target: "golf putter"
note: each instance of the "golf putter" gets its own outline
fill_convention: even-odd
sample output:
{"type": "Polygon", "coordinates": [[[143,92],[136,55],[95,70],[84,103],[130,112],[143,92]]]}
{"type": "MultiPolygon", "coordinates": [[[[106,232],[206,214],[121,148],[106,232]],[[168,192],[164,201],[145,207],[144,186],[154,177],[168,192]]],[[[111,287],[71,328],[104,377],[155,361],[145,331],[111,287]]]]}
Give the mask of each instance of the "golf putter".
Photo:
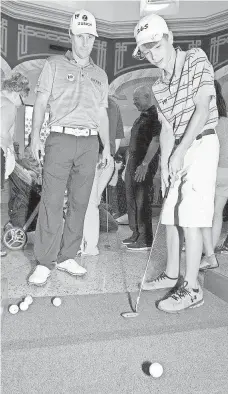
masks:
{"type": "Polygon", "coordinates": [[[104,245],[105,249],[110,249],[111,246],[110,245],[108,230],[109,229],[108,224],[108,212],[109,214],[108,209],[108,190],[106,186],[106,244],[104,245]]]}
{"type": "Polygon", "coordinates": [[[149,255],[144,273],[140,286],[136,302],[135,309],[134,311],[126,312],[121,313],[121,316],[125,318],[133,318],[138,316],[139,314],[138,309],[141,295],[142,289],[145,279],[148,268],[153,250],[153,249],[157,235],[160,224],[164,206],[166,200],[170,189],[170,187],[169,185],[166,189],[165,195],[164,198],[162,205],[161,211],[159,216],[159,220],[157,225],[156,230],[151,247],[149,255]]]}

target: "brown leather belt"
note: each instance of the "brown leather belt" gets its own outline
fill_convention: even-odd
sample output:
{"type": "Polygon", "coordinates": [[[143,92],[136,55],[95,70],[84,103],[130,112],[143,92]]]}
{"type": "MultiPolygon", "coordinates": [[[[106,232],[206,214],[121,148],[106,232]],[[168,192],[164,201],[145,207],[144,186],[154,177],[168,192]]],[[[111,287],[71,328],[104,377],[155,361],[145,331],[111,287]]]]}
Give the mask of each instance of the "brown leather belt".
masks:
{"type": "MultiPolygon", "coordinates": [[[[209,135],[216,134],[216,133],[214,129],[209,129],[205,130],[196,137],[196,140],[198,140],[205,136],[209,135]]],[[[180,138],[175,139],[175,146],[179,145],[181,142],[184,136],[185,135],[181,136],[180,138]]]]}

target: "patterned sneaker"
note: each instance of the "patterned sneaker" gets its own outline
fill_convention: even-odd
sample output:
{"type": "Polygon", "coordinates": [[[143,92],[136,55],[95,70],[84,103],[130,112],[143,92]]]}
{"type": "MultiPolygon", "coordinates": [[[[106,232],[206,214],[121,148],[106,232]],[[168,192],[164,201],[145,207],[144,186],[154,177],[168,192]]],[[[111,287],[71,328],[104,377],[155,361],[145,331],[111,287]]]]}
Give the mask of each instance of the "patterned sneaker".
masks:
{"type": "Polygon", "coordinates": [[[203,297],[203,292],[201,287],[199,285],[198,289],[193,289],[188,287],[188,282],[184,280],[184,284],[179,287],[166,298],[157,303],[157,308],[162,311],[169,313],[177,313],[189,308],[193,308],[201,306],[204,302],[203,297]]]}
{"type": "Polygon", "coordinates": [[[56,267],[58,270],[66,272],[73,276],[82,276],[87,272],[85,268],[81,266],[73,259],[68,259],[63,262],[59,263],[57,263],[56,267]]]}
{"type": "Polygon", "coordinates": [[[217,259],[214,253],[210,256],[204,256],[201,261],[200,263],[199,270],[202,271],[209,269],[214,269],[219,267],[219,264],[217,259]]]}
{"type": "Polygon", "coordinates": [[[167,276],[165,272],[162,272],[158,277],[153,280],[149,282],[145,282],[142,287],[143,290],[151,291],[156,290],[165,289],[169,289],[173,288],[176,284],[178,280],[178,278],[171,278],[167,276]]]}

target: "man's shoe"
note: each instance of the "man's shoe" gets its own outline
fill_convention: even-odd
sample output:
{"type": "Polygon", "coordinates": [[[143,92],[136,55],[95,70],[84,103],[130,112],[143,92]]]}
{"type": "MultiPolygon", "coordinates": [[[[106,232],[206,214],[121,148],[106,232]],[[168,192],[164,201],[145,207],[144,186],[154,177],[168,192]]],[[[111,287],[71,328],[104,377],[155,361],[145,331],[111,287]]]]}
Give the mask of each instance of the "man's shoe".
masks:
{"type": "Polygon", "coordinates": [[[136,242],[139,236],[139,234],[137,234],[133,233],[131,237],[125,239],[121,242],[125,245],[128,245],[133,243],[136,242]]]}
{"type": "Polygon", "coordinates": [[[127,250],[136,251],[145,251],[150,249],[151,247],[151,243],[147,243],[144,241],[142,241],[138,239],[137,241],[127,245],[127,250]]]}
{"type": "Polygon", "coordinates": [[[204,256],[201,261],[200,264],[199,269],[200,271],[204,271],[210,269],[214,269],[219,267],[219,264],[217,259],[214,253],[210,256],[204,256]]]}
{"type": "Polygon", "coordinates": [[[83,276],[87,272],[85,268],[81,266],[73,259],[68,259],[63,262],[59,263],[57,263],[56,267],[58,270],[66,272],[73,276],[83,276]]]}
{"type": "Polygon", "coordinates": [[[203,297],[203,292],[200,286],[196,289],[190,288],[188,286],[188,282],[184,280],[184,283],[179,287],[177,287],[175,291],[171,292],[169,296],[163,299],[159,302],[156,305],[159,310],[169,313],[177,313],[189,308],[193,308],[201,306],[204,302],[203,297]]]}
{"type": "Polygon", "coordinates": [[[178,280],[178,278],[171,278],[167,276],[165,272],[162,272],[158,277],[151,281],[147,282],[144,283],[142,287],[143,290],[150,291],[165,289],[168,289],[166,290],[173,288],[176,284],[178,280]]]}
{"type": "Polygon", "coordinates": [[[46,284],[47,282],[47,280],[51,273],[51,270],[45,266],[41,265],[37,265],[35,269],[28,279],[28,283],[34,285],[38,286],[42,286],[46,284]]]}

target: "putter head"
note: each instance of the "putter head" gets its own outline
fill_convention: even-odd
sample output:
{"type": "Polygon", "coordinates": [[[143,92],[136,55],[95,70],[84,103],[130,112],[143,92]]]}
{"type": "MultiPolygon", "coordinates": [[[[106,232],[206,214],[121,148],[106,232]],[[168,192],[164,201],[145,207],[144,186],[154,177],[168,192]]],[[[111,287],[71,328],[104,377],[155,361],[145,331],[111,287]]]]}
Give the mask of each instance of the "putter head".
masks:
{"type": "Polygon", "coordinates": [[[125,312],[121,313],[121,316],[125,318],[134,318],[138,316],[140,314],[137,312],[125,312]]]}

